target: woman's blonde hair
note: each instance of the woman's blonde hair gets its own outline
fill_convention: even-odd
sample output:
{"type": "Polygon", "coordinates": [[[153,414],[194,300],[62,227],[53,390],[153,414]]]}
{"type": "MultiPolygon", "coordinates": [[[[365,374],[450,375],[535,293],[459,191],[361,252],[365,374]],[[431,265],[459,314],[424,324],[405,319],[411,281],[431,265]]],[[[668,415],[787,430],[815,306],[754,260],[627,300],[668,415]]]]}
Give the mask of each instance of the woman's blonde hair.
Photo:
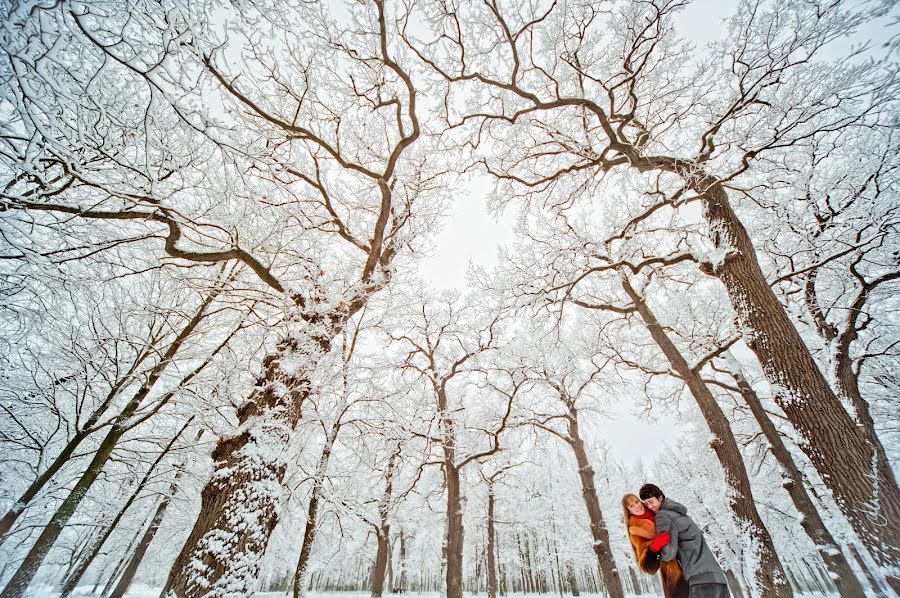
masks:
{"type": "Polygon", "coordinates": [[[635,555],[635,559],[638,560],[639,558],[638,552],[634,542],[631,541],[631,535],[629,531],[629,519],[631,515],[628,509],[627,505],[632,497],[640,502],[640,499],[637,495],[630,493],[623,495],[622,501],[622,505],[624,516],[624,520],[626,535],[635,555]]]}

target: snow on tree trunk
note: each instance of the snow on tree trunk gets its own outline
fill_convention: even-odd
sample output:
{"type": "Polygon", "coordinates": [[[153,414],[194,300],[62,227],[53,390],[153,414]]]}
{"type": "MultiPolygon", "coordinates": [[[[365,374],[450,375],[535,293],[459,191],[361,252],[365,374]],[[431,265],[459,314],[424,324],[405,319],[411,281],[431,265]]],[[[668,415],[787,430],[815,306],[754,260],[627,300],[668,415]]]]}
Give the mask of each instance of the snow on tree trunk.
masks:
{"type": "Polygon", "coordinates": [[[714,273],[722,282],[731,301],[747,344],[759,360],[767,380],[775,391],[776,401],[802,437],[801,448],[819,472],[841,510],[877,563],[885,569],[891,586],[900,594],[900,491],[881,443],[860,431],[853,418],[845,411],[833,389],[829,385],[761,270],[749,235],[730,205],[727,194],[721,184],[707,177],[693,175],[685,164],[676,168],[702,196],[712,238],[717,248],[729,252],[714,273]]]}
{"type": "Polygon", "coordinates": [[[308,565],[317,529],[317,513],[322,490],[322,485],[332,452],[333,446],[341,427],[340,420],[335,420],[326,438],[317,467],[313,487],[311,491],[308,505],[302,545],[293,579],[293,598],[300,598],[306,590],[308,565]]]}
{"type": "MultiPolygon", "coordinates": [[[[280,343],[277,351],[264,360],[264,372],[247,402],[238,410],[239,432],[219,441],[212,455],[215,466],[214,474],[201,493],[201,509],[192,531],[175,561],[161,596],[191,597],[250,596],[255,592],[261,559],[278,519],[278,506],[282,497],[282,483],[287,470],[286,456],[292,435],[300,419],[301,406],[312,390],[309,376],[320,356],[329,350],[333,333],[324,333],[315,336],[301,333],[280,343]]],[[[321,325],[333,320],[323,318],[308,323],[321,325]]]]}
{"type": "MultiPolygon", "coordinates": [[[[144,488],[150,480],[160,462],[171,450],[175,443],[194,418],[190,418],[177,433],[147,470],[142,478],[113,519],[105,529],[100,537],[91,545],[90,552],[84,556],[66,579],[61,590],[60,597],[65,598],[72,594],[81,578],[98,555],[102,547],[116,529],[119,523],[133,503],[137,500],[144,488]]],[[[180,469],[176,475],[176,482],[181,473],[180,469]]],[[[202,435],[202,429],[197,436],[198,441],[202,435]]]]}
{"type": "Polygon", "coordinates": [[[594,481],[594,473],[589,461],[579,429],[577,412],[572,404],[570,409],[568,434],[570,438],[570,445],[576,458],[584,503],[588,513],[592,538],[592,544],[597,560],[603,583],[611,598],[625,598],[621,580],[614,559],[610,545],[608,532],[602,514],[594,481]]]}
{"type": "Polygon", "coordinates": [[[801,474],[777,430],[767,415],[758,396],[744,377],[737,362],[729,355],[728,359],[730,370],[741,395],[763,432],[768,442],[772,453],[781,468],[785,478],[783,484],[800,516],[801,526],[815,545],[820,557],[832,574],[832,578],[842,597],[863,597],[865,593],[850,564],[826,526],[807,491],[801,474]]]}
{"type": "Polygon", "coordinates": [[[385,486],[382,498],[379,504],[379,520],[376,532],[377,542],[376,556],[371,574],[371,597],[379,598],[383,595],[386,572],[390,562],[390,533],[389,510],[392,494],[394,469],[399,450],[398,445],[398,451],[391,454],[385,470],[385,486]]]}
{"type": "Polygon", "coordinates": [[[101,472],[120,439],[130,428],[130,419],[148,396],[162,375],[167,366],[171,363],[186,340],[193,335],[198,325],[204,320],[207,310],[220,293],[221,288],[215,288],[207,294],[192,317],[180,331],[157,363],[151,370],[147,379],[121,411],[97,449],[91,461],[75,485],[60,505],[0,595],[3,598],[21,598],[49,552],[78,506],[101,472]]]}
{"type": "Polygon", "coordinates": [[[753,561],[759,560],[753,571],[754,580],[763,596],[775,598],[789,597],[793,595],[770,535],[760,517],[753,497],[749,479],[741,452],[727,418],[698,372],[691,368],[680,351],[665,331],[642,296],[634,290],[627,278],[623,278],[622,285],[648,329],[651,335],[675,371],[688,386],[714,438],[710,444],[724,471],[726,481],[730,488],[729,504],[741,530],[747,534],[747,546],[755,552],[753,561]]]}

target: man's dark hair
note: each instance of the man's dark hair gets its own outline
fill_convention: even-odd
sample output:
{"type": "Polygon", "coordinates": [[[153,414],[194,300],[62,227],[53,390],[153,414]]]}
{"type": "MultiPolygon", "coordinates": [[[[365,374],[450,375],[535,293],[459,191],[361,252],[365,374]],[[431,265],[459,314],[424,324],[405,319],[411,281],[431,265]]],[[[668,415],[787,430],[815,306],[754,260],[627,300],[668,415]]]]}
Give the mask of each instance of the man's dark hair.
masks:
{"type": "Polygon", "coordinates": [[[654,497],[660,499],[664,499],[664,494],[657,485],[647,483],[642,486],[639,491],[639,496],[641,500],[645,500],[651,497],[654,497]]]}

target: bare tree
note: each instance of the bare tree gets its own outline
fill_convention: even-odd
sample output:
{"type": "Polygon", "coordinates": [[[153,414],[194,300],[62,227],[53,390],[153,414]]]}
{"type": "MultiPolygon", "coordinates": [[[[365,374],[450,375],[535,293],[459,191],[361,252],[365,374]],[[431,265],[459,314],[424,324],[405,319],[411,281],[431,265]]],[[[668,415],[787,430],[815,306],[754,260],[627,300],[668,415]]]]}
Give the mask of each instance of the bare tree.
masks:
{"type": "Polygon", "coordinates": [[[750,544],[758,547],[760,564],[753,573],[755,581],[764,596],[793,596],[792,592],[770,535],[758,512],[751,488],[749,476],[740,450],[729,422],[712,393],[696,369],[691,367],[685,357],[669,336],[642,295],[635,290],[628,278],[623,278],[622,287],[656,343],[677,374],[685,381],[714,437],[710,444],[721,464],[725,474],[725,478],[732,490],[730,498],[731,508],[741,528],[747,530],[750,544]]]}
{"type": "Polygon", "coordinates": [[[832,575],[835,585],[842,596],[854,596],[863,597],[865,593],[851,566],[824,522],[807,490],[802,476],[788,449],[765,409],[759,397],[747,380],[740,365],[730,354],[726,353],[723,357],[726,363],[727,371],[764,434],[774,457],[783,471],[784,479],[783,485],[788,492],[795,507],[801,516],[800,525],[813,542],[822,560],[832,575]]]}
{"type": "Polygon", "coordinates": [[[514,399],[524,384],[524,379],[514,374],[501,374],[497,380],[477,362],[485,353],[495,348],[500,330],[499,315],[483,314],[480,323],[473,307],[451,297],[437,301],[424,301],[418,306],[419,312],[407,326],[408,331],[391,335],[406,351],[403,367],[414,374],[424,385],[434,400],[433,416],[426,424],[426,430],[411,432],[437,448],[439,453],[434,462],[442,467],[446,489],[446,528],[442,553],[446,574],[443,590],[449,598],[461,598],[463,589],[463,509],[464,499],[460,476],[464,468],[501,451],[500,436],[506,430],[514,399]],[[467,377],[472,384],[474,376],[485,379],[480,391],[505,403],[502,413],[483,413],[479,425],[467,425],[458,413],[466,414],[475,407],[465,408],[465,385],[467,377]],[[496,422],[489,428],[485,422],[492,420],[496,422]],[[474,434],[476,440],[466,439],[474,434]]]}

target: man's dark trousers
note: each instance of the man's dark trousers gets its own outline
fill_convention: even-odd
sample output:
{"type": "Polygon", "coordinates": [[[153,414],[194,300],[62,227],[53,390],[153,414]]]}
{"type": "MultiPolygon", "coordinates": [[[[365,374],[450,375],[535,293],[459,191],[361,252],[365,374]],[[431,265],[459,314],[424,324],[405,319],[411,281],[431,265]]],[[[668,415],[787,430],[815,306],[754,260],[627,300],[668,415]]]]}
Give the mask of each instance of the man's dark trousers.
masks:
{"type": "Polygon", "coordinates": [[[729,596],[727,585],[712,583],[714,584],[698,584],[690,585],[689,598],[728,598],[729,596]]]}

